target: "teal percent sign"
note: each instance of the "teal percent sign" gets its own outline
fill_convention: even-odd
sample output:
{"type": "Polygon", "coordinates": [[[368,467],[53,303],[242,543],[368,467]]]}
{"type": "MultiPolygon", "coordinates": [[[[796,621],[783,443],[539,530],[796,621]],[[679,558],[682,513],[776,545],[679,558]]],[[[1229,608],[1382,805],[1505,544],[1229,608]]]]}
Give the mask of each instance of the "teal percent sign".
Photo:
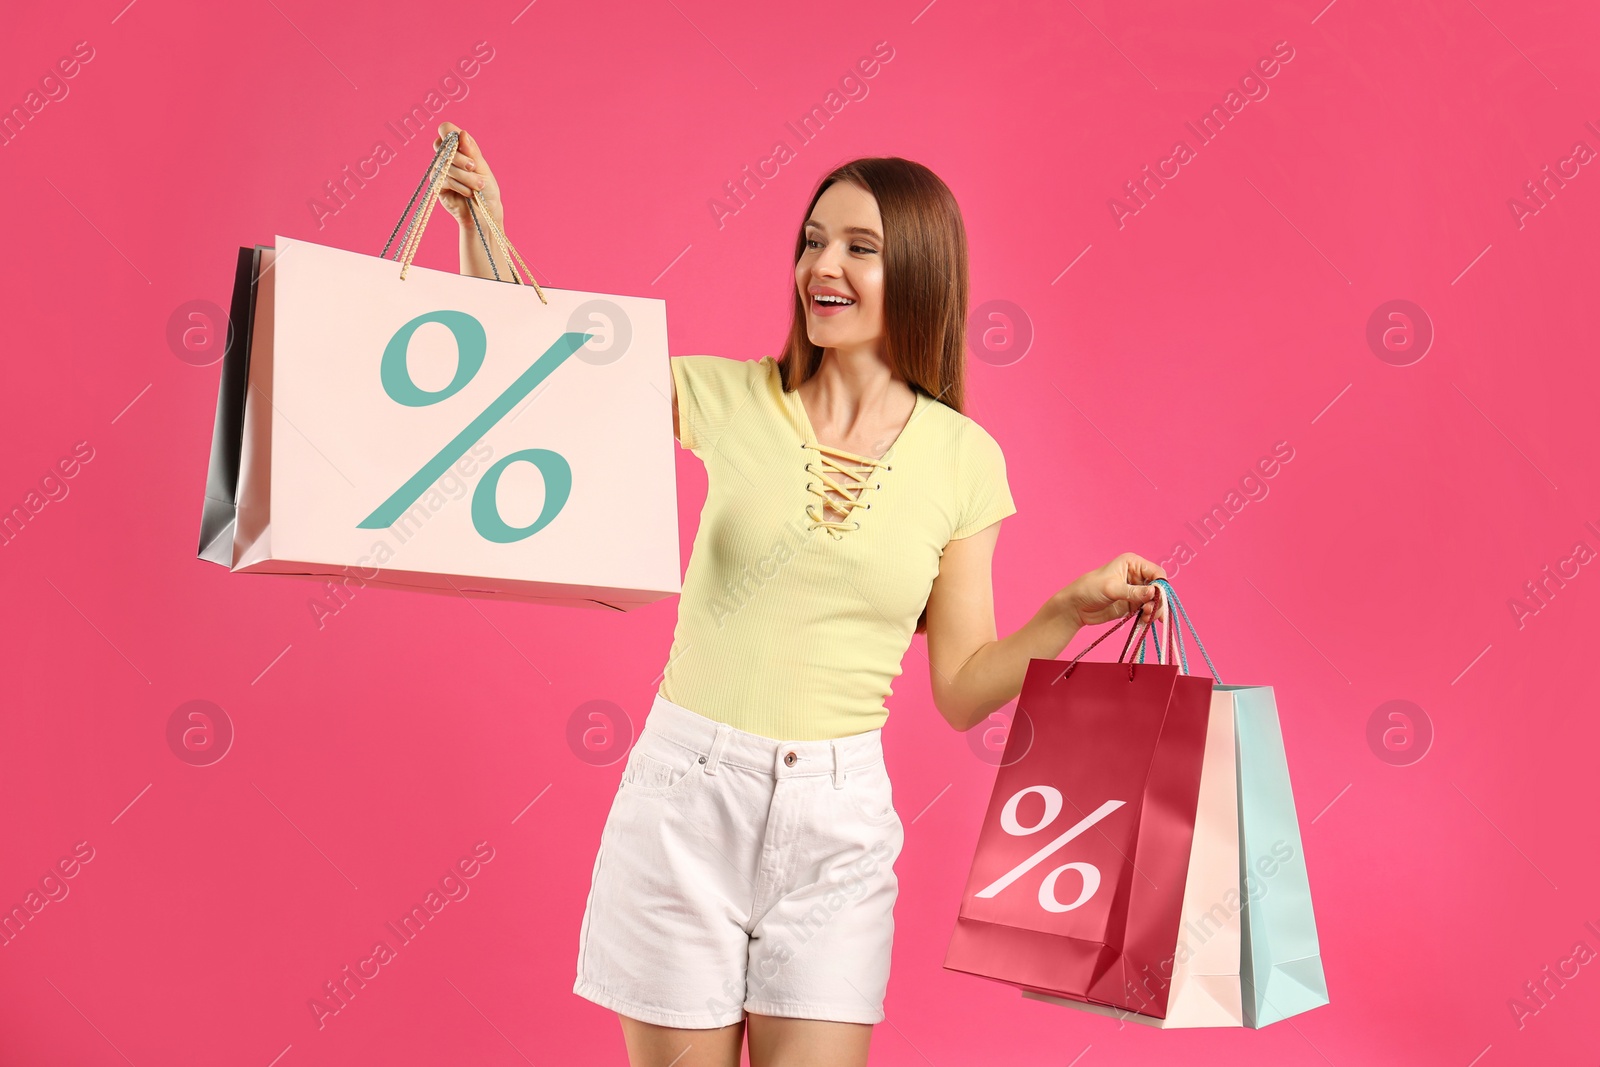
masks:
{"type": "MultiPolygon", "coordinates": [[[[409,407],[431,406],[455,395],[476,376],[487,354],[487,335],[481,322],[465,312],[441,310],[418,315],[400,328],[385,345],[379,372],[385,393],[396,402],[409,407]],[[457,367],[452,381],[437,391],[422,390],[411,377],[407,361],[410,342],[417,329],[428,322],[442,324],[453,334],[457,349],[457,367]]],[[[569,463],[557,452],[533,447],[511,453],[490,466],[474,491],[471,509],[473,526],[486,540],[509,544],[533,535],[554,519],[568,500],[573,480],[569,463]],[[537,519],[526,527],[507,525],[499,514],[496,495],[500,476],[509,465],[522,460],[539,468],[545,484],[545,502],[537,519]]],[[[358,528],[388,528],[479,439],[590,339],[590,333],[565,332],[473,420],[373,512],[358,524],[358,528]]]]}

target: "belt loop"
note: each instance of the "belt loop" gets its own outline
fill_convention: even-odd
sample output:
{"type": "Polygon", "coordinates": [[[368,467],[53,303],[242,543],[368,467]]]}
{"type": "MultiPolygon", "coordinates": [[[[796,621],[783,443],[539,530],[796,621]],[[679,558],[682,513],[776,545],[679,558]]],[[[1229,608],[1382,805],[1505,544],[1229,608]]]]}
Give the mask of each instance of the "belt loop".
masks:
{"type": "Polygon", "coordinates": [[[718,722],[716,730],[716,734],[709,753],[705,760],[705,774],[715,774],[723,748],[731,732],[731,727],[726,723],[718,722]]]}
{"type": "Polygon", "coordinates": [[[838,740],[833,740],[831,744],[833,756],[833,781],[835,789],[842,789],[844,785],[845,775],[841,745],[838,740]]]}

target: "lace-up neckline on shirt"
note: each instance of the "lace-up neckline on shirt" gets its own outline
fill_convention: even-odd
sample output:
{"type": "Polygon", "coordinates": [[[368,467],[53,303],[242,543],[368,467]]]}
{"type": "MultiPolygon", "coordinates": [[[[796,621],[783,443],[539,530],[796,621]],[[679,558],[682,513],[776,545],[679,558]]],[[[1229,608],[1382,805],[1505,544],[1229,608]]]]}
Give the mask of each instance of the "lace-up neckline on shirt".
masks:
{"type": "Polygon", "coordinates": [[[817,453],[817,460],[807,463],[805,469],[814,479],[807,481],[807,491],[821,498],[819,503],[807,505],[806,513],[811,522],[807,530],[826,529],[835,540],[842,539],[845,532],[860,529],[861,522],[854,515],[855,509],[870,510],[873,504],[862,499],[868,490],[882,489],[882,482],[876,479],[880,471],[892,470],[890,457],[929,399],[921,390],[916,391],[913,411],[888,449],[881,457],[873,458],[818,443],[800,394],[796,390],[785,394],[796,410],[802,435],[801,448],[817,453]],[[842,516],[839,520],[828,519],[829,512],[842,516]]]}
{"type": "Polygon", "coordinates": [[[810,444],[811,449],[818,452],[822,467],[832,469],[820,469],[818,464],[808,463],[805,470],[821,479],[821,486],[816,482],[808,482],[807,489],[822,499],[822,505],[807,505],[807,515],[817,524],[807,529],[827,528],[836,540],[841,538],[845,530],[859,529],[860,523],[852,519],[851,510],[858,507],[869,509],[873,506],[860,500],[867,490],[881,488],[881,483],[870,481],[878,468],[890,469],[887,463],[818,444],[810,444]],[[843,515],[847,521],[829,521],[822,516],[830,509],[843,515]],[[848,481],[842,485],[834,478],[835,473],[848,481]],[[828,495],[829,488],[837,492],[842,499],[828,495]]]}

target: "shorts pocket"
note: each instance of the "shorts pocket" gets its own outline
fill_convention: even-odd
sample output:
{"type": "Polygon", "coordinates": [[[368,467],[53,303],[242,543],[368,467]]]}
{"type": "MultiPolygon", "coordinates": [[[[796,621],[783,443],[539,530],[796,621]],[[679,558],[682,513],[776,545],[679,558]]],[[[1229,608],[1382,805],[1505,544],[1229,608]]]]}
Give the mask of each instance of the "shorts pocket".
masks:
{"type": "Polygon", "coordinates": [[[862,767],[852,768],[846,773],[844,790],[858,816],[867,824],[886,824],[896,819],[898,815],[893,805],[892,784],[885,765],[882,761],[862,767]]]}
{"type": "Polygon", "coordinates": [[[622,791],[648,796],[672,796],[684,791],[695,778],[704,774],[702,753],[643,731],[638,741],[630,751],[619,786],[622,791]]]}

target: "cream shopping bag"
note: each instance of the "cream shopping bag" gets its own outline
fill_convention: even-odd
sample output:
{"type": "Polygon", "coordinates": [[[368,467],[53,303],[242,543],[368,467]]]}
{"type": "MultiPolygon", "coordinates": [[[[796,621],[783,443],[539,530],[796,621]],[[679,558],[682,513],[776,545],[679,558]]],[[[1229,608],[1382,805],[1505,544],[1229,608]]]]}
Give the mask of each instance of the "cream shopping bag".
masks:
{"type": "MultiPolygon", "coordinates": [[[[628,610],[680,591],[678,530],[664,300],[503,283],[411,266],[419,224],[414,215],[399,262],[279,236],[273,248],[260,248],[248,344],[229,347],[248,360],[230,553],[222,551],[226,491],[209,487],[201,554],[241,572],[348,576],[385,585],[628,610]]],[[[455,144],[451,135],[430,169],[429,208],[455,144]]],[[[502,250],[513,251],[489,219],[502,250]]],[[[213,448],[230,446],[220,430],[213,448]]]]}

